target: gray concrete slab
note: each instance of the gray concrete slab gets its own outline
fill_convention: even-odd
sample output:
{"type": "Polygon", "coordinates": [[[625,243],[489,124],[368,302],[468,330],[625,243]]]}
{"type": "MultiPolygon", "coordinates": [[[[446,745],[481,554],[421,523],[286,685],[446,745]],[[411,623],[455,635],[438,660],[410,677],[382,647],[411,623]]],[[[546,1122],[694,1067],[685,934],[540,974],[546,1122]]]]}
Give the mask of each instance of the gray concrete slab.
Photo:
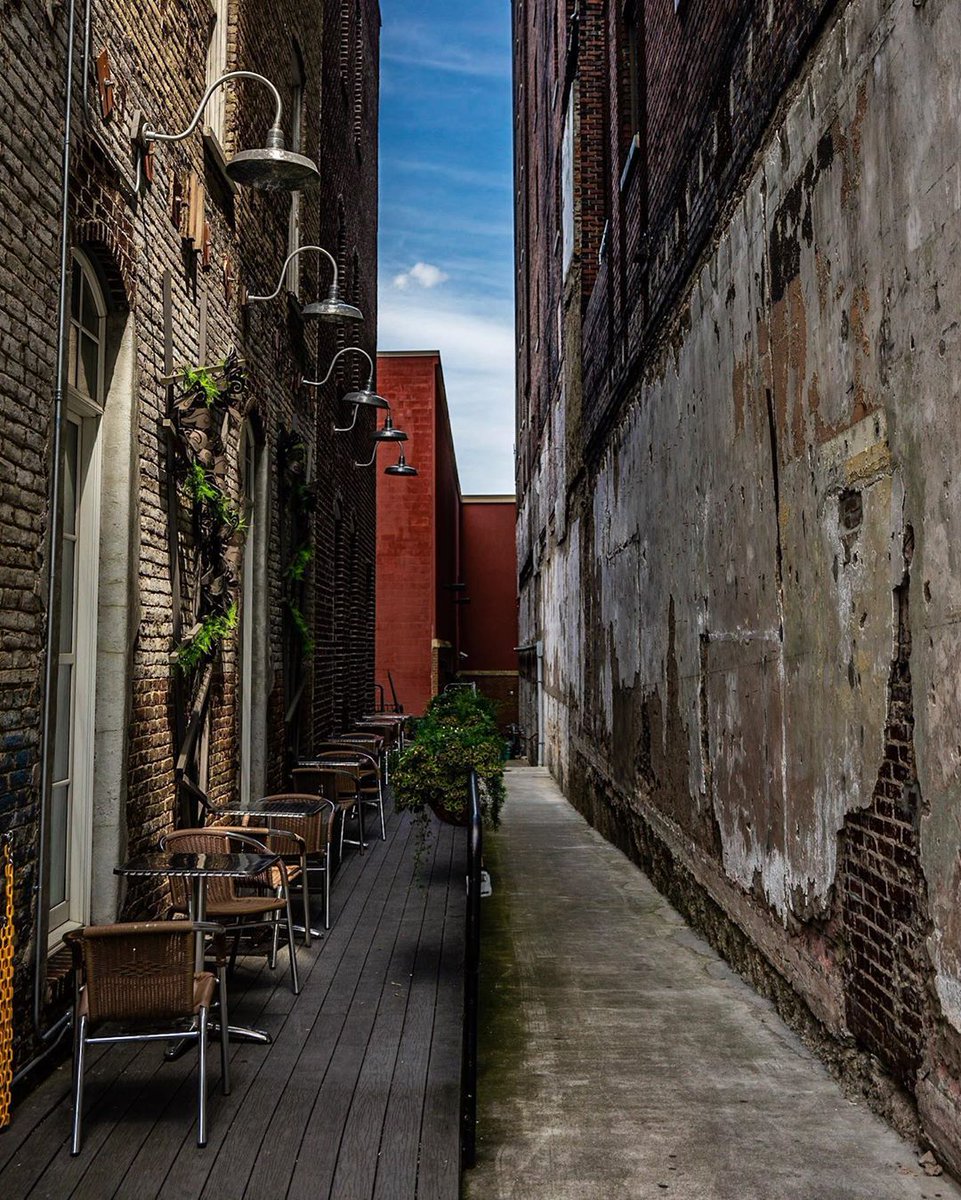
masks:
{"type": "Polygon", "coordinates": [[[774,1011],[691,930],[634,865],[603,839],[567,804],[545,770],[511,766],[508,773],[509,798],[501,831],[486,838],[485,859],[493,878],[494,896],[484,902],[483,989],[478,1166],[464,1178],[468,1200],[642,1200],[675,1196],[690,1200],[961,1200],[961,1189],[945,1177],[927,1177],[918,1164],[919,1153],[858,1101],[853,1103],[774,1011]]]}

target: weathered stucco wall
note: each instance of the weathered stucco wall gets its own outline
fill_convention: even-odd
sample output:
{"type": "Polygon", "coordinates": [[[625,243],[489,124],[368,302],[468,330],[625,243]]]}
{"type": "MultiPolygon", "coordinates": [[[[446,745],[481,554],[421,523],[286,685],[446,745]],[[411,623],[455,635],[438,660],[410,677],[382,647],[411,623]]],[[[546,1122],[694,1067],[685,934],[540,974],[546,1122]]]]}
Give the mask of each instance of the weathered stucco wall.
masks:
{"type": "MultiPolygon", "coordinates": [[[[930,1135],[956,1165],[961,1161],[961,871],[958,791],[961,750],[961,83],[961,23],[952,0],[852,0],[826,34],[779,118],[750,177],[598,462],[579,475],[567,464],[569,515],[556,517],[565,486],[563,409],[560,405],[521,504],[519,547],[534,566],[523,593],[521,641],[544,638],[547,762],[567,786],[599,777],[611,788],[614,826],[639,815],[837,1035],[853,1029],[850,983],[860,953],[852,922],[869,899],[893,926],[878,933],[878,1021],[900,1004],[885,977],[888,942],[921,1050],[895,1071],[916,1097],[930,1135]],[[855,815],[898,807],[896,840],[886,849],[867,841],[841,888],[838,875],[855,815]],[[882,860],[918,875],[904,895],[881,888],[882,860]]],[[[860,1040],[884,1059],[883,1029],[860,1040]]]]}

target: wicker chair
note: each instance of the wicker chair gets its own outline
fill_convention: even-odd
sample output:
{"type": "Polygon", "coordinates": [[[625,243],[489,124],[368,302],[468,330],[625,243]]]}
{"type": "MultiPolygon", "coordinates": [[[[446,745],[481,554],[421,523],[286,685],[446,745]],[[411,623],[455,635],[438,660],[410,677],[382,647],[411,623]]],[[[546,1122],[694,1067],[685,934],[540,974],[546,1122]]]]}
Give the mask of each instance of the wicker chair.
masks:
{"type": "MultiPolygon", "coordinates": [[[[271,816],[269,828],[249,829],[254,836],[263,836],[270,849],[283,855],[288,871],[293,867],[302,882],[306,936],[309,945],[310,914],[309,907],[309,874],[316,872],[323,872],[324,929],[330,929],[330,881],[331,849],[336,808],[332,801],[327,800],[323,809],[312,817],[271,816]]],[[[300,802],[305,800],[316,801],[317,792],[304,793],[284,793],[266,797],[264,803],[289,801],[300,802]]],[[[291,872],[290,879],[294,882],[295,876],[291,872]]]]}
{"type": "MultiPolygon", "coordinates": [[[[211,877],[206,886],[206,916],[238,936],[255,928],[266,927],[273,933],[270,966],[275,968],[280,925],[285,924],[290,962],[292,990],[296,996],[300,990],[287,870],[281,859],[266,876],[250,881],[260,894],[241,895],[234,878],[211,877]]],[[[268,853],[267,845],[255,838],[231,829],[212,827],[178,830],[168,834],[161,840],[161,850],[173,853],[268,853]]],[[[174,912],[189,913],[191,902],[189,890],[185,880],[171,875],[170,883],[174,912]]]]}
{"type": "Polygon", "coordinates": [[[375,808],[378,813],[381,835],[381,840],[386,840],[383,788],[380,770],[380,761],[375,751],[365,748],[361,741],[336,743],[336,741],[324,743],[314,757],[320,763],[328,762],[356,761],[356,770],[357,792],[360,804],[375,808]]]}
{"type": "Polygon", "coordinates": [[[345,828],[347,815],[353,814],[357,815],[359,827],[359,850],[362,855],[365,847],[362,805],[359,798],[356,771],[349,767],[296,767],[292,773],[294,791],[303,794],[323,797],[333,803],[340,821],[338,844],[338,865],[342,859],[345,840],[345,828]]]}
{"type": "MultiPolygon", "coordinates": [[[[74,1016],[73,1112],[71,1155],[80,1153],[84,1071],[87,1045],[141,1041],[197,1040],[199,1068],[197,1145],[203,1147],[207,1142],[207,1073],[206,1062],[208,1013],[219,977],[220,1018],[223,1029],[228,1025],[224,931],[219,925],[170,921],[84,927],[64,935],[73,955],[77,988],[74,1016]],[[212,933],[218,973],[195,973],[195,939],[212,933]],[[104,1022],[136,1027],[136,1031],[94,1036],[89,1031],[104,1022]]],[[[229,1094],[228,1038],[221,1036],[222,1083],[224,1094],[229,1094]]]]}

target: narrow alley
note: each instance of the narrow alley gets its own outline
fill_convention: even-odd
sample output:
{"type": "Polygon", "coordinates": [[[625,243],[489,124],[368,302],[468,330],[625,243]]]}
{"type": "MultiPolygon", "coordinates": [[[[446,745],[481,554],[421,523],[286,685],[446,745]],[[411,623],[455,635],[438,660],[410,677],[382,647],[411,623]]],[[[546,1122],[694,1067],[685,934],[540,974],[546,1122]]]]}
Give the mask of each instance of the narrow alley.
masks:
{"type": "Polygon", "coordinates": [[[478,1166],[465,1176],[468,1200],[637,1200],[672,1196],[703,1200],[955,1200],[961,1191],[945,1177],[926,1177],[914,1148],[858,1101],[852,1101],[774,1011],[697,936],[632,863],[569,807],[545,769],[515,767],[506,774],[509,793],[503,826],[486,840],[485,854],[495,893],[485,904],[478,1166]]]}

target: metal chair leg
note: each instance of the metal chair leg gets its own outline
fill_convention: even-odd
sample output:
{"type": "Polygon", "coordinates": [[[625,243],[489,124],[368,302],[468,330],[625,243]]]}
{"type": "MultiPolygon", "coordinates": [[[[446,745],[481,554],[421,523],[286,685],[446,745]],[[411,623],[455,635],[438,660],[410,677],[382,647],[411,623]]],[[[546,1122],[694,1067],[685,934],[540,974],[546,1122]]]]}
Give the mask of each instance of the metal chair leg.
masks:
{"type": "Polygon", "coordinates": [[[198,1045],[199,1058],[198,1131],[197,1147],[205,1147],[207,1143],[207,1113],[206,1109],[207,1089],[207,1035],[208,1009],[204,1007],[200,1009],[199,1020],[198,1045]]]}
{"type": "Polygon", "coordinates": [[[72,1125],[71,1148],[70,1155],[75,1156],[80,1153],[82,1111],[83,1097],[83,1081],[85,1062],[87,1016],[81,1016],[77,1022],[75,1032],[73,1093],[74,1107],[72,1125]]]}
{"type": "Polygon", "coordinates": [[[308,866],[306,852],[301,857],[301,874],[304,917],[304,937],[305,945],[309,947],[312,943],[311,936],[311,919],[308,866]]]}
{"type": "Polygon", "coordinates": [[[218,980],[221,1054],[222,1090],[224,1095],[229,1095],[231,1090],[229,1064],[229,1019],[227,990],[226,969],[222,967],[218,971],[218,980]]]}
{"type": "Polygon", "coordinates": [[[271,970],[276,969],[278,958],[280,934],[280,916],[279,911],[274,913],[273,924],[272,943],[269,964],[271,970]]]}
{"type": "Polygon", "coordinates": [[[294,995],[299,995],[300,987],[296,953],[296,945],[289,892],[289,890],[285,893],[286,903],[286,912],[288,947],[291,966],[292,987],[294,995]]]}
{"type": "Polygon", "coordinates": [[[329,854],[325,856],[324,879],[324,926],[325,930],[329,930],[330,926],[330,890],[331,878],[329,854]]]}

